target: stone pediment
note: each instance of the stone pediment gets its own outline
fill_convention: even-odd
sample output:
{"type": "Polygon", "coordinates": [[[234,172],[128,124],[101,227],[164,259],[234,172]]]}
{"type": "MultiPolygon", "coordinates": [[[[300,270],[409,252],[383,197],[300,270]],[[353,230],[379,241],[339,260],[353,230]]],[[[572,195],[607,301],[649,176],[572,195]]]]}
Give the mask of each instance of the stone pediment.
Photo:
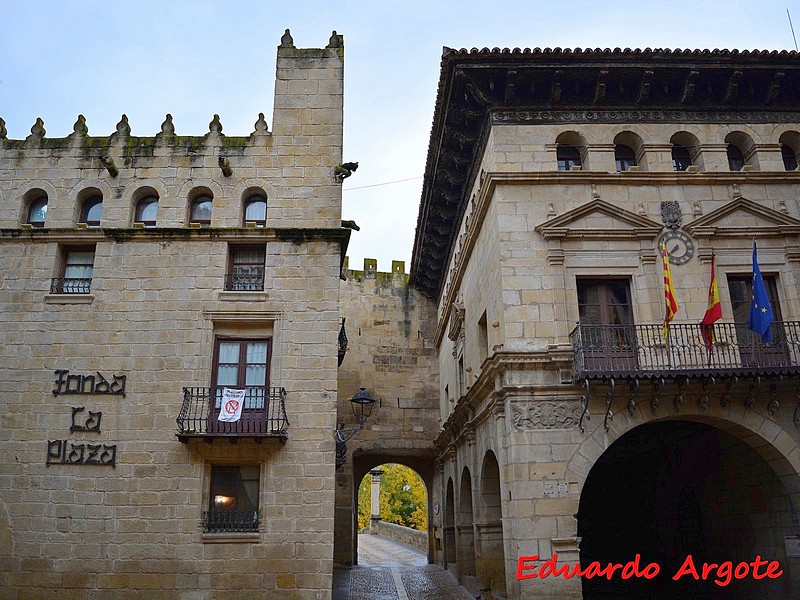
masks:
{"type": "Polygon", "coordinates": [[[663,228],[662,224],[656,222],[599,199],[589,202],[537,226],[535,230],[547,239],[556,238],[611,239],[654,239],[663,228]]]}
{"type": "Polygon", "coordinates": [[[691,235],[697,238],[705,238],[715,236],[740,237],[762,237],[767,236],[780,237],[800,234],[800,220],[742,197],[740,197],[714,211],[687,224],[685,228],[691,235]]]}

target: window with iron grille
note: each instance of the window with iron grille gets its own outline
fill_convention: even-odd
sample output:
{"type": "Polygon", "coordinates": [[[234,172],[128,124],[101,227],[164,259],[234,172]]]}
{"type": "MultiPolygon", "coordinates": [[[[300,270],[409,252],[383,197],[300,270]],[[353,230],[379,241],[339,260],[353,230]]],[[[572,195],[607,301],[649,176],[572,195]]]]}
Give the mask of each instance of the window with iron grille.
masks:
{"type": "Polygon", "coordinates": [[[94,246],[64,247],[62,254],[62,263],[59,277],[52,280],[51,287],[51,293],[58,294],[89,294],[91,290],[91,285],[95,250],[94,246]]]}
{"type": "Polygon", "coordinates": [[[260,469],[258,465],[241,465],[237,466],[211,466],[208,510],[203,513],[203,533],[222,533],[257,532],[259,528],[259,505],[260,469]]]}
{"type": "Polygon", "coordinates": [[[266,246],[238,246],[230,245],[228,271],[225,282],[225,289],[233,291],[262,291],[264,287],[266,246]]]}

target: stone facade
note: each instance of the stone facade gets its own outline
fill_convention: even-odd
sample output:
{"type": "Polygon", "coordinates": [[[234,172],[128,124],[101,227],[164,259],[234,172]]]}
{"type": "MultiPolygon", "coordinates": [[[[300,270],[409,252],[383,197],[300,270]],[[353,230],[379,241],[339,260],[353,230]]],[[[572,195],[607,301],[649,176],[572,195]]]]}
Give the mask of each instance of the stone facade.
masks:
{"type": "MultiPolygon", "coordinates": [[[[409,285],[403,262],[393,261],[391,272],[380,272],[375,259],[365,259],[363,270],[347,269],[341,285],[340,308],[345,321],[349,349],[339,369],[338,421],[347,428],[358,428],[348,400],[363,386],[377,401],[361,432],[347,441],[345,461],[337,471],[335,543],[334,562],[348,566],[357,562],[357,543],[356,494],[361,480],[372,469],[386,463],[399,463],[411,467],[421,476],[428,490],[432,490],[435,453],[433,441],[440,427],[437,399],[438,363],[431,337],[435,321],[435,304],[409,285]]],[[[432,534],[430,556],[434,555],[435,542],[432,534]]],[[[429,515],[433,506],[429,492],[429,515]]]]}
{"type": "Polygon", "coordinates": [[[252,598],[254,594],[288,598],[330,598],[334,523],[334,439],[337,381],[336,341],[339,328],[339,276],[350,230],[341,228],[341,187],[333,172],[342,161],[343,41],[335,32],[325,49],[297,49],[287,30],[278,49],[273,126],[260,116],[250,137],[226,137],[216,116],[205,137],[176,136],[169,115],[157,137],[132,137],[125,116],[111,137],[90,137],[82,116],[68,138],[48,138],[40,121],[26,140],[0,139],[0,398],[4,420],[0,474],[0,595],[4,598],[252,598]],[[249,378],[285,392],[245,400],[243,420],[224,429],[215,420],[211,384],[238,367],[214,367],[221,339],[241,353],[249,378]],[[210,517],[217,502],[247,502],[253,505],[248,522],[228,527],[210,517]],[[143,197],[157,197],[157,214],[153,228],[136,211],[143,197]],[[228,473],[241,478],[236,496],[210,489],[228,473]],[[253,248],[260,263],[236,271],[236,251],[253,248]],[[211,200],[210,222],[195,214],[192,205],[200,196],[211,200]],[[246,212],[251,197],[266,200],[266,219],[246,212]],[[46,219],[37,224],[35,202],[46,197],[46,219]],[[102,197],[100,221],[86,203],[102,197]],[[241,425],[246,422],[268,427],[249,434],[241,425]],[[78,288],[74,258],[83,265],[78,288]],[[279,425],[282,402],[289,422],[279,425]],[[183,436],[176,436],[176,417],[183,436]]]}
{"type": "MultiPolygon", "coordinates": [[[[742,70],[759,66],[766,81],[797,81],[800,64],[795,53],[732,54],[719,72],[703,71],[711,53],[588,51],[451,51],[446,48],[411,271],[411,284],[436,300],[442,430],[436,441],[439,460],[432,496],[444,508],[432,523],[445,542],[436,559],[466,582],[474,578],[500,598],[595,598],[615,591],[597,582],[560,577],[517,579],[518,558],[535,556],[538,565],[557,555],[559,564],[627,562],[638,552],[662,562],[663,571],[678,570],[675,560],[692,552],[711,562],[753,560],[757,554],[780,562],[785,574],[777,580],[738,582],[736,598],[791,597],[800,590],[800,558],[787,556],[787,548],[800,532],[795,508],[800,502],[800,431],[797,418],[798,364],[800,179],[795,169],[798,150],[797,101],[785,87],[756,92],[742,70]],[[751,280],[754,237],[762,272],[774,287],[779,313],[773,356],[745,349],[747,322],[735,329],[751,299],[737,297],[751,280]],[[682,232],[687,246],[669,245],[679,307],[667,346],[661,332],[665,307],[660,241],[667,232],[682,232]],[[698,325],[706,311],[712,254],[715,258],[723,314],[712,364],[708,364],[698,325]],[[623,145],[633,151],[635,169],[614,164],[623,145]],[[693,165],[674,168],[675,146],[685,147],[693,165]],[[687,475],[686,462],[695,460],[698,472],[687,475]],[[557,159],[571,156],[577,164],[571,168],[557,159]],[[616,324],[599,316],[615,314],[616,324]],[[653,439],[667,439],[659,450],[653,439]]],[[[715,584],[682,581],[673,588],[646,588],[646,582],[634,592],[615,588],[617,594],[705,597],[715,584]]]]}

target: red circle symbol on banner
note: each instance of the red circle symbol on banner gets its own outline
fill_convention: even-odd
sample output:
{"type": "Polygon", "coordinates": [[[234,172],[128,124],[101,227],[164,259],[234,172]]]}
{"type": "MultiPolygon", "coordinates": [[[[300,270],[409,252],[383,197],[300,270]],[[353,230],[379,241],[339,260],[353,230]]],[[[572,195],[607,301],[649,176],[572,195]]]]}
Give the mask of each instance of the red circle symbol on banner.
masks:
{"type": "Polygon", "coordinates": [[[237,412],[239,405],[239,401],[231,399],[231,400],[227,401],[225,405],[225,411],[228,413],[233,413],[237,412]]]}

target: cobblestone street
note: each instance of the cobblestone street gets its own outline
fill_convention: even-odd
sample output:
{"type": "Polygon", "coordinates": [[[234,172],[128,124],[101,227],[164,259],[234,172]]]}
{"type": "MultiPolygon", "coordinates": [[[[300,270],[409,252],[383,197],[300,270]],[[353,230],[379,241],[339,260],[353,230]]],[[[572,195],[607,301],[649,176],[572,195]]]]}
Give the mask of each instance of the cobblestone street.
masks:
{"type": "Polygon", "coordinates": [[[437,565],[429,565],[425,555],[416,549],[378,535],[360,534],[358,542],[359,565],[349,569],[336,569],[334,575],[333,600],[469,600],[473,597],[456,582],[452,575],[437,565]]]}

